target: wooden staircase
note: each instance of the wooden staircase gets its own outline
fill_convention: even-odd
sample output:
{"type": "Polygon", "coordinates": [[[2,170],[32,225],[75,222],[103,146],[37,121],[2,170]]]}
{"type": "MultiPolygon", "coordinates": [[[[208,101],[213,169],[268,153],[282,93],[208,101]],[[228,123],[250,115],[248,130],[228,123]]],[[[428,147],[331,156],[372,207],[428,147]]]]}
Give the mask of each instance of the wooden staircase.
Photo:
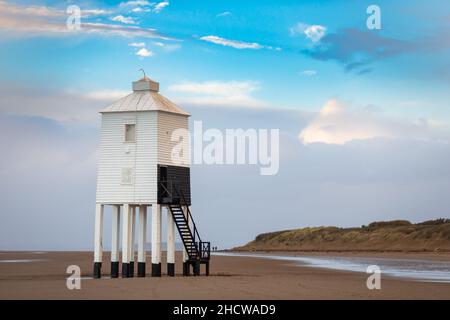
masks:
{"type": "Polygon", "coordinates": [[[210,242],[202,241],[199,233],[182,191],[175,186],[172,188],[174,194],[172,198],[177,200],[169,204],[168,207],[172,215],[185,249],[187,253],[188,259],[185,263],[183,273],[185,275],[189,275],[189,269],[191,265],[193,267],[194,275],[200,275],[200,264],[206,264],[206,275],[209,275],[210,247],[210,242]]]}

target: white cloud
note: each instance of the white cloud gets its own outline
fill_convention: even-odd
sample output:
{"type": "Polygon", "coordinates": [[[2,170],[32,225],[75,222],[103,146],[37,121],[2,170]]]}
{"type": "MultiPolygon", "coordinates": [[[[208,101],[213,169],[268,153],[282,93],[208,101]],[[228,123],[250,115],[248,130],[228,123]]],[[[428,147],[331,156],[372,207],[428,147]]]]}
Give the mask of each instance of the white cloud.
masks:
{"type": "Polygon", "coordinates": [[[136,24],[136,23],[132,17],[126,17],[122,15],[120,15],[110,18],[110,20],[118,22],[121,22],[125,24],[136,24]]]}
{"type": "Polygon", "coordinates": [[[421,140],[430,140],[443,142],[448,142],[448,129],[445,125],[437,126],[433,120],[421,119],[418,121],[410,121],[384,117],[365,108],[360,108],[356,109],[346,105],[339,101],[333,99],[328,101],[316,116],[299,134],[299,139],[305,144],[317,143],[338,144],[345,144],[354,140],[364,140],[378,138],[399,138],[421,140]]]}
{"type": "Polygon", "coordinates": [[[149,6],[153,4],[153,3],[150,2],[145,0],[137,0],[135,1],[131,1],[123,2],[119,4],[119,7],[134,6],[149,6]]]}
{"type": "MultiPolygon", "coordinates": [[[[45,17],[50,18],[63,17],[67,17],[67,11],[59,9],[45,6],[22,6],[14,4],[9,3],[5,1],[0,1],[0,13],[12,15],[25,16],[45,17]]],[[[102,9],[81,9],[81,13],[83,17],[90,16],[111,14],[111,11],[102,9]]]]}
{"type": "Polygon", "coordinates": [[[290,32],[292,36],[298,35],[299,34],[303,34],[314,43],[318,42],[325,36],[327,28],[325,26],[319,25],[309,25],[302,23],[298,23],[298,24],[290,28],[290,32]]]}
{"type": "Polygon", "coordinates": [[[300,74],[304,76],[311,77],[317,75],[317,71],[315,70],[305,70],[300,73],[300,74]]]}
{"type": "Polygon", "coordinates": [[[147,48],[143,48],[139,50],[136,54],[137,56],[144,57],[148,57],[153,56],[153,52],[146,49],[147,48]]]}
{"type": "Polygon", "coordinates": [[[100,9],[83,9],[81,10],[82,16],[102,15],[111,14],[112,12],[112,11],[100,9]]]}
{"type": "Polygon", "coordinates": [[[120,3],[119,7],[135,7],[130,11],[136,13],[146,12],[150,12],[159,13],[170,4],[169,1],[164,1],[157,3],[146,1],[138,0],[136,1],[132,1],[124,2],[120,3]]]}
{"type": "Polygon", "coordinates": [[[49,36],[53,35],[60,36],[70,36],[79,33],[95,34],[109,36],[133,37],[156,38],[167,40],[173,40],[170,38],[159,34],[156,29],[151,29],[134,26],[127,26],[111,24],[97,23],[81,23],[81,30],[69,30],[64,23],[32,19],[18,19],[15,17],[2,16],[0,11],[0,29],[5,29],[20,36],[29,37],[43,35],[49,36]]]}
{"type": "Polygon", "coordinates": [[[363,112],[349,111],[341,103],[336,100],[330,100],[325,104],[316,117],[308,124],[306,128],[302,130],[299,136],[300,140],[305,144],[319,142],[331,144],[344,144],[350,141],[355,140],[368,139],[380,137],[394,137],[394,132],[381,121],[368,112],[363,112]]]}
{"type": "Polygon", "coordinates": [[[54,91],[39,87],[22,87],[5,84],[0,85],[0,95],[2,98],[0,102],[0,114],[39,117],[52,119],[65,124],[71,124],[78,123],[91,124],[95,123],[99,118],[98,112],[112,102],[131,93],[131,91],[123,90],[101,90],[82,92],[78,90],[68,89],[54,91]],[[65,104],[60,102],[65,100],[65,104]]]}
{"type": "Polygon", "coordinates": [[[21,16],[27,15],[43,17],[57,17],[65,15],[65,11],[44,6],[28,6],[28,7],[11,4],[5,1],[0,1],[0,12],[4,14],[10,14],[23,15],[21,16]]]}
{"type": "Polygon", "coordinates": [[[158,47],[163,48],[161,49],[167,52],[172,52],[177,50],[181,48],[181,45],[177,44],[169,44],[161,42],[152,42],[152,44],[158,47]]]}
{"type": "MultiPolygon", "coordinates": [[[[49,17],[62,16],[64,13],[64,11],[46,7],[44,6],[39,7],[37,6],[33,6],[24,8],[22,12],[17,12],[17,11],[14,13],[20,13],[28,15],[33,15],[45,17],[49,17]]],[[[10,7],[11,11],[15,11],[15,9],[19,9],[18,8],[17,6],[14,10],[13,7],[10,7]]]]}
{"type": "Polygon", "coordinates": [[[206,36],[200,37],[200,41],[201,40],[224,46],[232,47],[238,49],[257,49],[255,50],[264,49],[279,51],[283,50],[279,47],[275,47],[264,45],[258,43],[242,42],[244,41],[233,40],[222,38],[218,36],[210,35],[211,36],[206,36]]]}
{"type": "Polygon", "coordinates": [[[199,39],[216,44],[232,47],[238,49],[261,49],[265,47],[257,43],[251,43],[234,40],[225,39],[217,36],[204,36],[199,39]]]}
{"type": "Polygon", "coordinates": [[[167,1],[162,1],[164,2],[160,2],[155,5],[153,9],[153,12],[158,13],[160,13],[165,7],[169,6],[169,2],[167,1]]]}
{"type": "Polygon", "coordinates": [[[157,38],[166,40],[170,40],[172,39],[159,34],[156,29],[143,28],[135,26],[123,26],[106,24],[98,23],[82,23],[82,27],[81,31],[89,33],[98,33],[108,35],[114,35],[126,37],[134,37],[157,38]]]}
{"type": "Polygon", "coordinates": [[[324,36],[326,32],[326,28],[322,26],[318,25],[313,25],[307,27],[304,32],[306,36],[314,42],[316,42],[320,41],[323,36],[324,36]]]}
{"type": "MultiPolygon", "coordinates": [[[[0,1],[0,29],[6,30],[15,35],[19,35],[25,37],[42,36],[40,35],[51,36],[69,36],[81,33],[94,34],[108,36],[134,37],[157,38],[167,40],[174,40],[158,33],[156,29],[147,28],[143,28],[136,26],[129,26],[105,23],[81,22],[81,30],[72,30],[67,28],[65,19],[67,16],[66,12],[51,8],[43,8],[19,6],[0,1]]],[[[100,9],[93,9],[91,10],[85,10],[90,14],[108,12],[100,9]]]]}
{"type": "Polygon", "coordinates": [[[134,8],[130,11],[134,13],[150,12],[151,12],[151,9],[149,8],[135,7],[137,8],[134,8]]]}
{"type": "Polygon", "coordinates": [[[119,90],[100,90],[98,91],[94,91],[83,94],[82,95],[84,98],[96,100],[113,101],[117,100],[131,93],[129,91],[119,90]]]}
{"type": "Polygon", "coordinates": [[[217,14],[217,17],[221,17],[228,16],[232,15],[232,13],[228,11],[227,11],[217,14]]]}
{"type": "Polygon", "coordinates": [[[135,42],[127,44],[132,47],[145,47],[145,43],[143,42],[135,42]]]}
{"type": "Polygon", "coordinates": [[[267,103],[252,96],[252,93],[259,90],[259,83],[252,81],[232,81],[228,82],[216,81],[208,81],[204,82],[189,82],[177,84],[169,86],[169,91],[181,94],[176,100],[181,104],[207,106],[219,106],[242,107],[262,107],[267,106],[267,103]]]}
{"type": "Polygon", "coordinates": [[[281,51],[282,51],[282,48],[280,47],[266,46],[263,47],[270,50],[281,51]]]}

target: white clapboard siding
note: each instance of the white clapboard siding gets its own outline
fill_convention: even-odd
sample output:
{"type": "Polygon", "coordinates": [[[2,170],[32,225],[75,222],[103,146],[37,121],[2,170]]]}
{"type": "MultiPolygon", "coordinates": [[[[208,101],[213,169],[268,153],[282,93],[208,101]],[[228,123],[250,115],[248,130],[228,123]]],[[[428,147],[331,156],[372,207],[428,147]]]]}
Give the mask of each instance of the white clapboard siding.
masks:
{"type": "Polygon", "coordinates": [[[182,163],[174,162],[172,158],[172,152],[175,146],[180,144],[180,140],[172,141],[172,134],[175,129],[185,129],[186,133],[188,130],[188,115],[185,115],[158,111],[158,164],[165,165],[169,165],[189,167],[190,154],[188,137],[186,136],[181,140],[183,145],[182,149],[186,151],[182,153],[182,163]]]}
{"type": "Polygon", "coordinates": [[[157,197],[157,111],[141,111],[139,112],[114,112],[102,113],[102,121],[100,143],[100,150],[97,180],[97,194],[96,199],[97,203],[109,204],[132,203],[156,203],[157,197]],[[124,132],[126,123],[135,123],[136,127],[136,143],[131,143],[124,142],[124,132]],[[133,168],[133,183],[128,185],[122,184],[122,168],[133,168]]]}

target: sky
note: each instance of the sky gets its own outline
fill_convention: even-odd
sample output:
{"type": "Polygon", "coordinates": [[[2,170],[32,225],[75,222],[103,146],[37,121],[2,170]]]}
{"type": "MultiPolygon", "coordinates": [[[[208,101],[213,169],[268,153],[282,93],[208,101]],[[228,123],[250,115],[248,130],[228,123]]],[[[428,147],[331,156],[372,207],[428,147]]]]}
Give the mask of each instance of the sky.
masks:
{"type": "MultiPolygon", "coordinates": [[[[159,82],[161,93],[191,113],[191,122],[201,119],[205,128],[280,128],[280,170],[276,176],[261,176],[256,166],[192,165],[193,213],[204,238],[223,249],[250,241],[259,233],[310,226],[358,226],[378,220],[406,219],[414,222],[450,216],[450,89],[450,6],[441,0],[421,1],[252,1],[0,1],[0,191],[2,202],[0,213],[0,250],[91,250],[93,245],[93,228],[100,117],[98,111],[131,91],[131,82],[142,77],[141,68],[153,79],[159,82]],[[381,29],[369,29],[367,8],[375,3],[380,9],[381,29]],[[72,5],[81,8],[81,29],[74,29],[68,10],[72,5]]],[[[110,233],[106,214],[105,237],[110,233]]]]}

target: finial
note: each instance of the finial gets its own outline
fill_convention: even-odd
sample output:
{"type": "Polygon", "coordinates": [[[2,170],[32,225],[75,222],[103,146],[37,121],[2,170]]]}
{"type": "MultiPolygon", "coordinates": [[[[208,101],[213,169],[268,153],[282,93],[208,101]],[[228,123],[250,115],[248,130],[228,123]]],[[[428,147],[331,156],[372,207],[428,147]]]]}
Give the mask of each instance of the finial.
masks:
{"type": "Polygon", "coordinates": [[[138,70],[141,71],[142,71],[144,76],[144,80],[146,78],[146,74],[144,69],[142,68],[138,70]]]}

